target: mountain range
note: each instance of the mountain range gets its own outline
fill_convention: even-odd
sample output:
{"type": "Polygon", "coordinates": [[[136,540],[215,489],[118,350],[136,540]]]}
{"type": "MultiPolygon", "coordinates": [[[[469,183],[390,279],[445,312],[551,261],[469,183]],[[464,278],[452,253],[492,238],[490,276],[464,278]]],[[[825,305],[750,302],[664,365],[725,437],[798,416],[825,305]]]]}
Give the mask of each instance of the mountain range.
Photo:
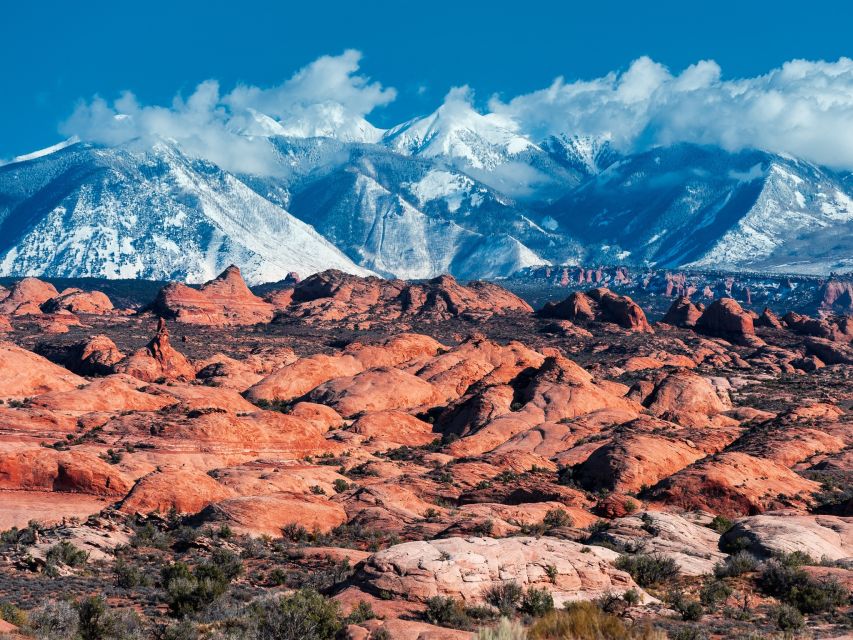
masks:
{"type": "Polygon", "coordinates": [[[684,143],[635,152],[616,149],[606,137],[588,137],[567,133],[538,141],[498,114],[482,114],[467,105],[445,104],[433,113],[385,130],[321,104],[302,121],[285,123],[253,110],[237,135],[269,148],[278,165],[271,175],[254,175],[229,171],[166,138],[138,139],[113,146],[70,140],[0,165],[0,275],[131,278],[200,282],[209,280],[230,264],[239,265],[249,283],[277,281],[296,271],[301,277],[328,268],[416,280],[447,272],[464,279],[504,277],[528,267],[549,264],[618,264],[818,274],[853,270],[853,174],[815,165],[804,160],[758,150],[733,151],[684,143]]]}

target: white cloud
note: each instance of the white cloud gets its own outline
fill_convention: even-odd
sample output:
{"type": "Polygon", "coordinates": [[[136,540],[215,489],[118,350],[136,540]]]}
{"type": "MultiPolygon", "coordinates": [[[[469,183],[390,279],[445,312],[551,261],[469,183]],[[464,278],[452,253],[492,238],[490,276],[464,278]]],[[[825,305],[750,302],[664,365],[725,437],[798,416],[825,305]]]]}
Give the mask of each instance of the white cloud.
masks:
{"type": "Polygon", "coordinates": [[[676,74],[646,57],[635,60],[624,73],[611,73],[595,80],[567,83],[560,77],[548,88],[505,101],[493,97],[489,109],[517,121],[522,129],[535,139],[558,133],[610,136],[614,144],[628,150],[682,142],[716,144],[730,150],[752,147],[789,154],[831,166],[853,168],[853,60],[844,57],[835,62],[793,60],[764,75],[750,78],[724,80],[719,66],[714,61],[701,61],[676,74]]]}
{"type": "Polygon", "coordinates": [[[186,152],[210,160],[227,170],[264,175],[275,175],[283,170],[271,145],[260,134],[281,126],[281,131],[309,131],[315,134],[331,135],[340,130],[350,131],[349,136],[372,135],[363,117],[375,108],[395,99],[396,92],[357,74],[361,53],[349,50],[338,56],[324,56],[303,68],[279,86],[265,89],[241,85],[226,95],[221,95],[218,82],[211,80],[201,83],[187,99],[176,96],[168,107],[140,105],[132,93],[126,92],[111,104],[98,96],[79,106],[61,128],[62,133],[102,144],[115,145],[137,140],[144,146],[158,139],[176,140],[186,152]]]}

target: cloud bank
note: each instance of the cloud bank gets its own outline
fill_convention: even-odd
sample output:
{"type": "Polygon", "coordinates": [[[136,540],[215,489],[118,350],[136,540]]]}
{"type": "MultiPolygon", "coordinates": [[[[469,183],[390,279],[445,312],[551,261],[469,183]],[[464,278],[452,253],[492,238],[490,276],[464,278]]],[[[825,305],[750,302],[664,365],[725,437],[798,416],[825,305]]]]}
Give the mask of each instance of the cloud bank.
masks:
{"type": "MultiPolygon", "coordinates": [[[[548,88],[507,99],[492,97],[485,115],[537,143],[551,134],[606,136],[620,149],[632,151],[681,142],[718,145],[729,150],[756,148],[795,156],[832,167],[853,169],[853,60],[844,57],[835,62],[793,60],[758,77],[724,80],[720,66],[712,60],[701,61],[677,73],[644,56],[621,72],[612,72],[600,78],[570,82],[558,77],[548,88]]],[[[239,86],[223,95],[216,80],[203,81],[188,98],[176,97],[169,106],[144,106],[129,92],[110,103],[99,97],[80,104],[60,130],[66,135],[109,145],[138,141],[144,145],[161,138],[177,140],[187,152],[209,159],[228,170],[272,176],[281,170],[274,151],[262,136],[275,132],[290,135],[328,135],[350,140],[378,140],[382,132],[366,121],[373,111],[395,99],[397,91],[359,74],[360,52],[351,49],[338,56],[322,56],[276,87],[239,86]]],[[[449,92],[450,101],[471,101],[466,89],[449,92]]]]}

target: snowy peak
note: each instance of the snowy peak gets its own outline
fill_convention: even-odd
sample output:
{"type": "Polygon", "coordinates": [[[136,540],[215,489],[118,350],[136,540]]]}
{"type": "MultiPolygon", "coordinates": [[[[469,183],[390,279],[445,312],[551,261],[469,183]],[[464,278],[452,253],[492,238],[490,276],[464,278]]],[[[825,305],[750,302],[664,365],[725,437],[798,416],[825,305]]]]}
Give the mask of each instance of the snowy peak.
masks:
{"type": "Polygon", "coordinates": [[[538,149],[529,139],[519,133],[514,121],[496,114],[481,114],[474,109],[465,95],[451,93],[443,105],[430,115],[412,120],[389,130],[383,137],[382,143],[402,154],[432,158],[443,157],[459,161],[475,169],[492,169],[527,150],[538,149]]]}
{"type": "Polygon", "coordinates": [[[610,136],[593,136],[571,135],[563,133],[557,136],[551,136],[542,142],[540,146],[558,160],[571,168],[581,171],[589,175],[596,175],[605,169],[616,160],[617,156],[611,145],[610,136]]]}

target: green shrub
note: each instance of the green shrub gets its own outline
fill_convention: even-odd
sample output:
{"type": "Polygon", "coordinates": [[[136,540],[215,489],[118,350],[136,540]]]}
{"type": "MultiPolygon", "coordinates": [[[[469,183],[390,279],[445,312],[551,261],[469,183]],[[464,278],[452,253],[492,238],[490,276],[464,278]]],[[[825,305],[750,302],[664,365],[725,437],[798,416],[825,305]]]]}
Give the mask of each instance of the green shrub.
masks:
{"type": "Polygon", "coordinates": [[[639,554],[634,556],[624,555],[619,557],[616,562],[616,568],[628,572],[641,587],[651,587],[671,581],[678,576],[680,572],[677,564],[673,559],[657,554],[639,554]]]}
{"type": "Polygon", "coordinates": [[[91,596],[82,599],[76,606],[79,622],[78,631],[79,637],[83,640],[141,640],[144,636],[144,630],[139,615],[129,609],[112,610],[106,605],[106,601],[100,596],[91,596]]]}
{"type": "Polygon", "coordinates": [[[428,599],[426,603],[427,607],[424,615],[427,622],[435,625],[460,629],[465,629],[470,626],[471,621],[465,610],[464,605],[459,601],[451,597],[435,596],[428,599]]]}
{"type": "Polygon", "coordinates": [[[23,627],[28,621],[26,612],[11,603],[5,602],[0,602],[0,619],[18,627],[23,627]]]}
{"type": "Polygon", "coordinates": [[[572,518],[565,510],[557,508],[558,509],[552,509],[547,512],[542,523],[544,526],[546,531],[557,528],[564,527],[572,527],[574,523],[572,518]]]}
{"type": "Polygon", "coordinates": [[[782,632],[794,632],[802,629],[805,625],[804,616],[794,607],[786,604],[782,604],[772,608],[768,611],[768,617],[782,632]]]}
{"type": "Polygon", "coordinates": [[[834,579],[826,580],[818,580],[811,578],[800,566],[788,566],[777,560],[773,559],[766,562],[759,580],[759,585],[764,592],[781,600],[795,607],[802,613],[808,614],[831,611],[847,602],[849,598],[849,591],[834,579]]]}
{"type": "Polygon", "coordinates": [[[733,525],[732,521],[724,516],[720,515],[716,515],[712,520],[709,525],[710,528],[722,535],[723,534],[730,530],[733,525]]]}
{"type": "Polygon", "coordinates": [[[118,558],[114,566],[115,584],[119,587],[129,589],[139,586],[149,586],[150,581],[146,575],[135,565],[127,561],[122,558],[118,558]]]}
{"type": "Polygon", "coordinates": [[[523,591],[520,585],[514,581],[507,581],[487,588],[483,594],[485,600],[489,604],[496,608],[502,615],[507,616],[513,615],[523,595],[523,591]]]}
{"type": "Polygon", "coordinates": [[[732,589],[722,581],[716,579],[706,581],[700,589],[700,602],[707,608],[712,610],[725,601],[732,593],[732,589]]]}
{"type": "Polygon", "coordinates": [[[185,617],[206,608],[224,594],[230,582],[241,570],[227,554],[234,555],[226,551],[220,558],[200,564],[192,572],[186,563],[176,562],[163,568],[161,575],[165,598],[172,614],[178,617],[185,617]]]}
{"type": "Polygon", "coordinates": [[[521,602],[521,610],[528,615],[536,617],[542,616],[554,609],[554,601],[550,590],[531,587],[526,590],[521,602]]]}
{"type": "Polygon", "coordinates": [[[46,556],[47,565],[54,565],[61,564],[70,567],[79,567],[85,565],[88,559],[88,553],[81,550],[76,547],[68,541],[61,541],[48,549],[46,556]]]}
{"type": "Polygon", "coordinates": [[[342,627],[342,622],[337,602],[325,598],[314,590],[305,589],[288,596],[268,599],[253,605],[252,615],[255,625],[254,633],[251,637],[260,640],[333,640],[342,627]]]}
{"type": "Polygon", "coordinates": [[[739,551],[722,562],[718,562],[714,569],[714,576],[720,579],[727,577],[736,577],[746,573],[754,571],[758,569],[760,563],[753,555],[746,551],[739,551]]]}
{"type": "Polygon", "coordinates": [[[29,628],[39,640],[66,640],[77,637],[79,625],[79,616],[77,611],[71,603],[64,601],[48,601],[29,612],[29,628]]]}
{"type": "Polygon", "coordinates": [[[359,601],[358,605],[352,610],[345,620],[346,624],[359,624],[371,619],[377,618],[377,616],[374,612],[370,603],[363,601],[359,601]]]}
{"type": "Polygon", "coordinates": [[[341,493],[349,489],[350,485],[344,480],[339,478],[333,482],[333,487],[337,493],[341,493]]]}

